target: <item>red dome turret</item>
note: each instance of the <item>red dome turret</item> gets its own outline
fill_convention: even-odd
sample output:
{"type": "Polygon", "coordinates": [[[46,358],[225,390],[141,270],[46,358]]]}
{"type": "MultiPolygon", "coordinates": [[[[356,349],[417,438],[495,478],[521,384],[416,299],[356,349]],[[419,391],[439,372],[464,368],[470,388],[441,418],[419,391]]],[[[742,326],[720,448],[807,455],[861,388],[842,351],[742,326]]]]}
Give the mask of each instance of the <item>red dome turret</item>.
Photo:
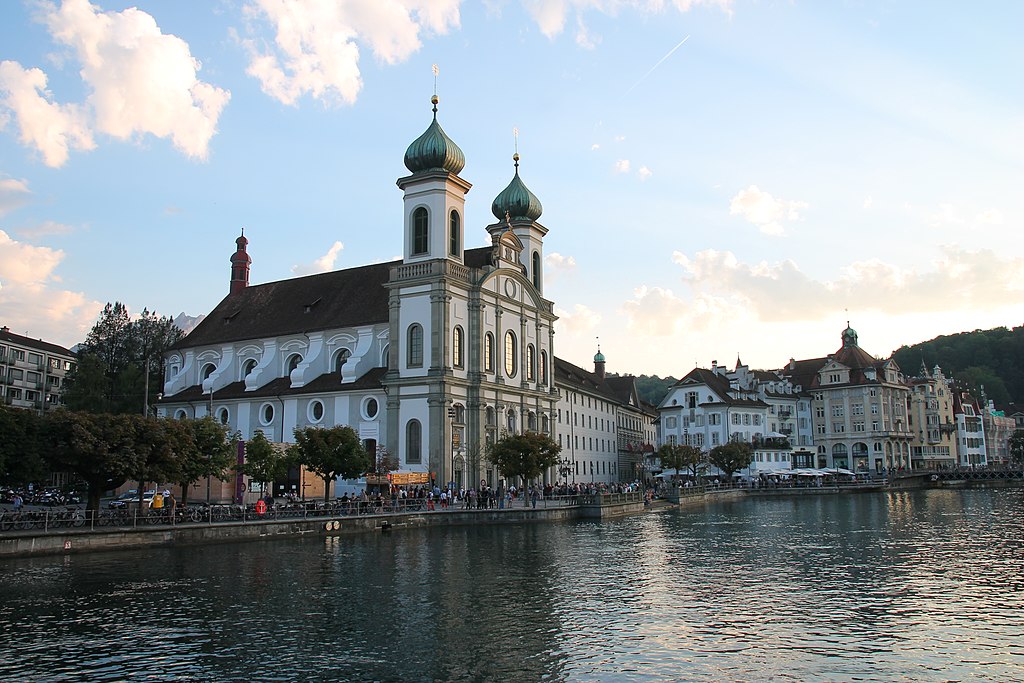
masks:
{"type": "Polygon", "coordinates": [[[241,234],[236,240],[236,252],[230,257],[231,267],[230,293],[234,294],[244,289],[248,286],[249,274],[251,259],[245,250],[249,240],[244,237],[244,227],[241,234]]]}

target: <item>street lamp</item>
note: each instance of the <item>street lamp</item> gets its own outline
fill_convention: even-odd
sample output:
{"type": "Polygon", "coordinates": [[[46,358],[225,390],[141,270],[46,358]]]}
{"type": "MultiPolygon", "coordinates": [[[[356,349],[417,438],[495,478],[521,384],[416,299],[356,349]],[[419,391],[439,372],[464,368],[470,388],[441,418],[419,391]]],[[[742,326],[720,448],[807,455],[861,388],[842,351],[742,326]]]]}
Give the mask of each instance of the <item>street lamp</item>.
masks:
{"type": "Polygon", "coordinates": [[[573,471],[573,465],[572,461],[568,458],[563,458],[559,463],[559,471],[566,484],[568,484],[568,477],[569,473],[573,471]]]}

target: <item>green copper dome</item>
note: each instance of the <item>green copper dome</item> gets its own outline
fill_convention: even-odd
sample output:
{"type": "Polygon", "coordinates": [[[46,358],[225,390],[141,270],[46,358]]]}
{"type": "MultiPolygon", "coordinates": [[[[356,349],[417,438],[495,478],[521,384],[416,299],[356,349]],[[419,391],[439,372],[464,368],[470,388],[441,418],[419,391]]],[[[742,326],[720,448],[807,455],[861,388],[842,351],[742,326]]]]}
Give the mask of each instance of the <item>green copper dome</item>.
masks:
{"type": "Polygon", "coordinates": [[[597,363],[602,363],[606,362],[605,356],[599,350],[596,355],[594,357],[594,362],[597,363]]]}
{"type": "Polygon", "coordinates": [[[405,153],[404,162],[407,168],[414,173],[420,171],[436,169],[446,171],[456,175],[465,167],[465,158],[463,152],[446,134],[437,121],[437,105],[438,99],[436,95],[432,97],[434,117],[428,129],[410,145],[405,153]]]}
{"type": "Polygon", "coordinates": [[[534,222],[541,216],[543,208],[538,198],[527,188],[518,175],[518,163],[519,157],[517,153],[513,157],[515,164],[515,175],[510,183],[493,201],[491,209],[494,216],[500,220],[504,219],[507,215],[512,219],[526,219],[534,222]]]}

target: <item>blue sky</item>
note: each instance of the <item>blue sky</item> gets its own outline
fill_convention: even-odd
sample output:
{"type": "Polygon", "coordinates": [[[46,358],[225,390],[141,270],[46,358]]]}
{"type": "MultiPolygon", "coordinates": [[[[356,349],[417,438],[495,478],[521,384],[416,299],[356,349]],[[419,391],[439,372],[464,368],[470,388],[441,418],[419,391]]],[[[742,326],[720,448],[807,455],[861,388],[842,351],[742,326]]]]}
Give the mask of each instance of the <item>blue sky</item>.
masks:
{"type": "Polygon", "coordinates": [[[764,369],[835,351],[848,318],[860,334],[861,345],[876,356],[943,333],[1024,323],[1024,42],[1024,2],[745,2],[741,0],[319,0],[218,0],[211,2],[10,2],[0,6],[0,321],[13,331],[71,346],[85,337],[104,302],[116,300],[169,315],[206,313],[227,293],[232,242],[243,225],[250,240],[253,283],[396,258],[401,252],[403,150],[428,126],[436,63],[441,124],[467,157],[467,247],[486,244],[491,202],[511,179],[516,127],[523,179],[544,204],[548,296],[557,305],[557,355],[588,367],[599,340],[611,371],[682,376],[696,364],[744,362],[764,369]]]}

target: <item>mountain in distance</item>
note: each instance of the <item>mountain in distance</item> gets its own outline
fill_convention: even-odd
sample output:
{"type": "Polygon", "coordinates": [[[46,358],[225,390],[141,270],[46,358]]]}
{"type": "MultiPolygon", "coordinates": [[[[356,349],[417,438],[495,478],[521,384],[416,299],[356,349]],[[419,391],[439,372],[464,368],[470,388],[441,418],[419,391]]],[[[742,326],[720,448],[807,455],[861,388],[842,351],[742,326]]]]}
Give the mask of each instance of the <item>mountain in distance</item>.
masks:
{"type": "Polygon", "coordinates": [[[193,329],[205,318],[205,313],[198,316],[190,316],[181,311],[173,320],[174,325],[181,329],[184,334],[188,334],[193,329]]]}

